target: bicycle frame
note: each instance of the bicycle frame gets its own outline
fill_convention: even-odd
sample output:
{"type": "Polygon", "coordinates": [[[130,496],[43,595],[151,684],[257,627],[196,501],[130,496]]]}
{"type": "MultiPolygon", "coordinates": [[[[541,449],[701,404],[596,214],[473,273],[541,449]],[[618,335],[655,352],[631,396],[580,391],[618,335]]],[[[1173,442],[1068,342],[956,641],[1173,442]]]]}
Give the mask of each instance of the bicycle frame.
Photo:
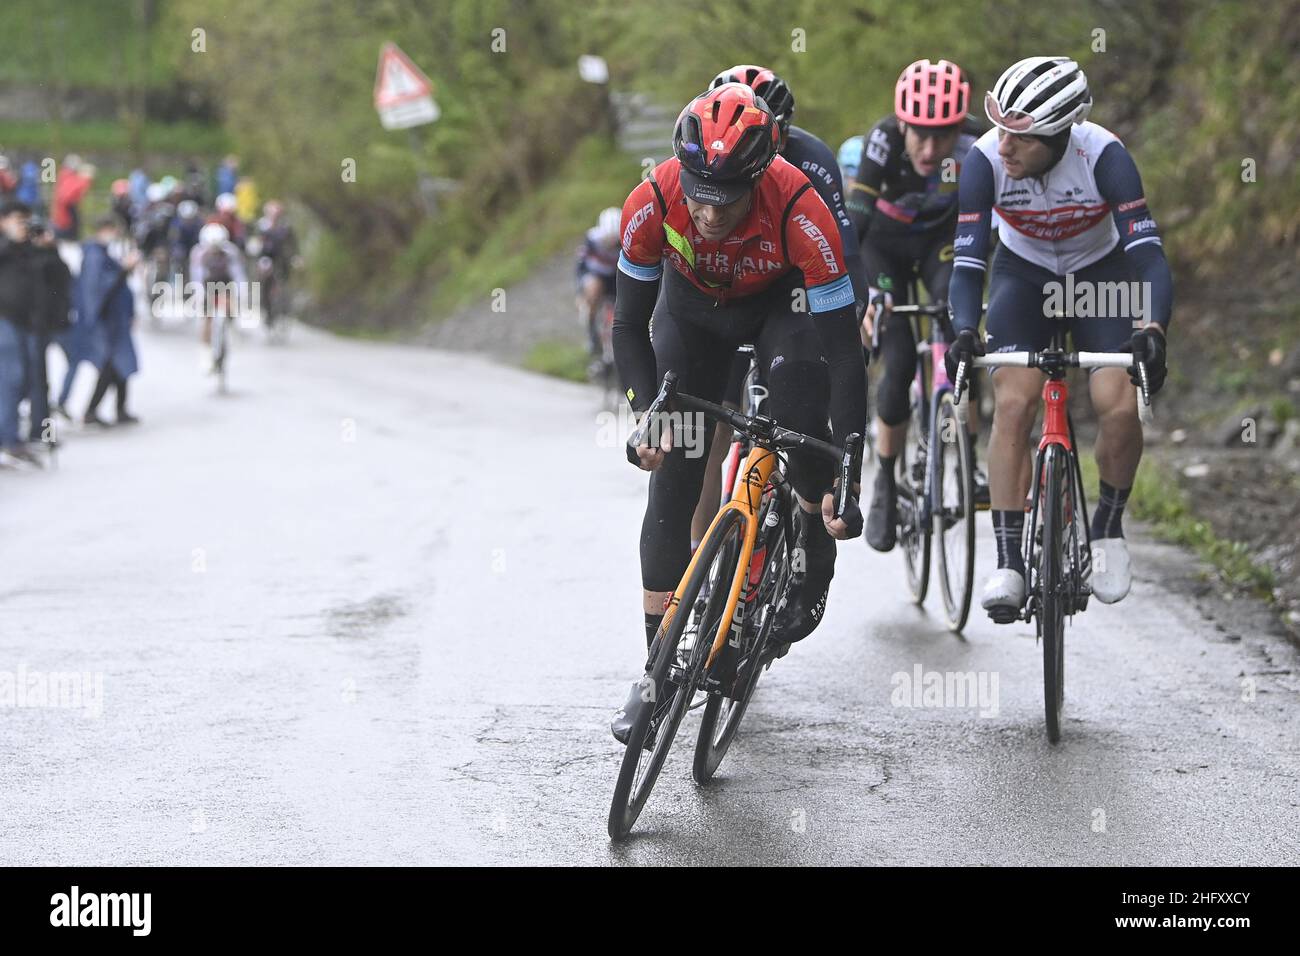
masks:
{"type": "Polygon", "coordinates": [[[927,526],[932,521],[936,502],[940,501],[941,491],[938,486],[938,468],[932,445],[931,424],[932,413],[944,394],[953,390],[947,375],[944,359],[948,346],[942,335],[936,333],[941,318],[928,312],[933,306],[901,305],[894,307],[894,313],[908,317],[916,344],[917,358],[913,380],[921,403],[921,411],[918,424],[926,440],[926,472],[924,481],[925,493],[917,504],[917,521],[927,526]],[[930,319],[927,336],[922,337],[920,319],[923,315],[930,319]],[[926,363],[924,358],[929,355],[929,386],[927,389],[926,363]]]}
{"type": "MultiPolygon", "coordinates": [[[[745,477],[735,485],[731,498],[714,517],[704,538],[708,536],[727,511],[736,510],[742,514],[745,526],[740,557],[720,622],[704,667],[710,668],[726,642],[729,631],[734,633],[737,644],[744,624],[744,604],[741,599],[747,596],[751,585],[750,564],[758,532],[758,513],[762,500],[763,491],[776,468],[780,457],[770,449],[755,445],[743,461],[739,473],[745,477]]],[[[678,594],[683,587],[680,582],[669,601],[659,633],[666,634],[679,605],[678,594]]],[[[691,559],[681,581],[689,581],[699,557],[698,551],[691,559]]]]}

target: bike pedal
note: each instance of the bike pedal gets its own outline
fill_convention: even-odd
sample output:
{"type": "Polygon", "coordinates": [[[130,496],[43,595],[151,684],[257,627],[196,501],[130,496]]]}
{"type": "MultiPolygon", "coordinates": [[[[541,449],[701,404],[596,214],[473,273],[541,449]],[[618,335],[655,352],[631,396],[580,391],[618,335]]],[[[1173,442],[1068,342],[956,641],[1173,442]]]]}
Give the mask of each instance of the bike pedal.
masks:
{"type": "Polygon", "coordinates": [[[789,651],[791,644],[787,642],[774,646],[769,644],[769,649],[766,658],[764,668],[768,670],[775,661],[784,657],[789,651]]]}
{"type": "Polygon", "coordinates": [[[1019,618],[1019,609],[1005,606],[997,606],[988,609],[988,613],[993,622],[999,624],[1011,624],[1019,618]]]}

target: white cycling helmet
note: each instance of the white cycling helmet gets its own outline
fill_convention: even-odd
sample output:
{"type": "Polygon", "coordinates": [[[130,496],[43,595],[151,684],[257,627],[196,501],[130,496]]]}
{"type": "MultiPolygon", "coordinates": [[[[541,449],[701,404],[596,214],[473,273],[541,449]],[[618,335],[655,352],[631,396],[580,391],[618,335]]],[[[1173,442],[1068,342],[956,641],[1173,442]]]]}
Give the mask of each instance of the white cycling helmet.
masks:
{"type": "Polygon", "coordinates": [[[1006,70],[990,92],[986,93],[984,104],[986,115],[995,126],[1012,133],[1023,135],[1050,136],[1086,119],[1092,104],[1087,78],[1076,62],[1065,56],[1038,56],[1023,59],[1006,70]]]}
{"type": "Polygon", "coordinates": [[[166,199],[168,195],[168,190],[160,183],[153,183],[148,186],[146,190],[146,197],[149,202],[154,203],[160,202],[166,199]]]}
{"type": "Polygon", "coordinates": [[[236,210],[237,206],[237,199],[232,193],[222,193],[216,197],[215,203],[215,207],[218,212],[232,212],[236,210]]]}
{"type": "Polygon", "coordinates": [[[229,233],[225,226],[219,223],[208,223],[202,227],[199,233],[199,242],[203,245],[216,245],[224,243],[229,240],[229,233]]]}
{"type": "Polygon", "coordinates": [[[177,212],[182,219],[190,219],[198,215],[199,209],[197,202],[188,199],[180,202],[177,208],[177,212]]]}
{"type": "Polygon", "coordinates": [[[620,209],[616,207],[608,207],[600,213],[597,226],[597,234],[603,240],[612,245],[620,241],[621,223],[622,214],[620,209]]]}

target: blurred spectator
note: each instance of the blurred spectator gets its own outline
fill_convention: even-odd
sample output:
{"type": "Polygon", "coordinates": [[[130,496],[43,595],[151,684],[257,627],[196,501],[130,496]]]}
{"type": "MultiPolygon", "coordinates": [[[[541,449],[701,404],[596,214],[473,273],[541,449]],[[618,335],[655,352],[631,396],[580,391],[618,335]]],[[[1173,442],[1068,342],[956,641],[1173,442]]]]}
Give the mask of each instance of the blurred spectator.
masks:
{"type": "Polygon", "coordinates": [[[95,166],[82,163],[78,156],[71,153],[65,160],[57,179],[51,209],[51,219],[58,238],[77,242],[80,234],[79,203],[91,187],[95,173],[95,166]]]}
{"type": "Polygon", "coordinates": [[[131,200],[137,207],[142,208],[147,202],[147,191],[150,184],[149,176],[142,169],[138,168],[131,172],[128,178],[131,200]]]}
{"type": "Polygon", "coordinates": [[[127,283],[128,274],[139,263],[139,254],[130,252],[120,264],[111,257],[108,246],[120,236],[117,221],[113,216],[105,216],[96,222],[95,235],[83,245],[82,267],[77,282],[76,299],[81,322],[89,320],[92,359],[101,373],[84,417],[86,426],[109,424],[98,417],[97,408],[111,386],[116,390],[117,424],[130,424],[138,420],[126,411],[128,378],[138,371],[138,361],[131,334],[134,312],[134,300],[127,283]]]}
{"type": "Polygon", "coordinates": [[[40,461],[19,441],[19,405],[27,390],[30,347],[29,342],[38,292],[38,272],[35,253],[28,239],[30,208],[15,200],[0,206],[0,465],[19,468],[41,468],[40,461]]]}
{"type": "Polygon", "coordinates": [[[236,211],[240,219],[246,223],[251,223],[257,220],[260,204],[259,197],[254,180],[248,177],[241,177],[238,182],[235,190],[236,204],[236,211]]]}
{"type": "Polygon", "coordinates": [[[32,318],[28,360],[29,442],[44,441],[54,444],[53,431],[46,435],[46,424],[50,417],[47,354],[52,337],[69,329],[71,305],[71,272],[59,255],[52,229],[45,220],[32,217],[30,232],[38,278],[37,297],[32,318]]]}
{"type": "Polygon", "coordinates": [[[29,160],[22,165],[19,177],[19,181],[15,194],[15,200],[25,204],[36,213],[43,213],[45,209],[45,204],[40,185],[39,168],[36,162],[29,160]]]}
{"type": "Polygon", "coordinates": [[[6,156],[0,155],[0,202],[8,201],[13,198],[18,185],[18,179],[11,167],[10,161],[6,156]]]}
{"type": "Polygon", "coordinates": [[[233,155],[228,155],[217,168],[215,178],[216,194],[234,193],[239,177],[239,158],[233,155]]]}
{"type": "Polygon", "coordinates": [[[208,204],[205,186],[205,177],[196,163],[192,160],[186,163],[184,182],[184,199],[191,200],[201,206],[208,204]]]}
{"type": "Polygon", "coordinates": [[[134,205],[130,193],[130,185],[127,179],[118,179],[113,182],[111,188],[111,211],[118,219],[124,234],[131,235],[134,218],[134,205]]]}

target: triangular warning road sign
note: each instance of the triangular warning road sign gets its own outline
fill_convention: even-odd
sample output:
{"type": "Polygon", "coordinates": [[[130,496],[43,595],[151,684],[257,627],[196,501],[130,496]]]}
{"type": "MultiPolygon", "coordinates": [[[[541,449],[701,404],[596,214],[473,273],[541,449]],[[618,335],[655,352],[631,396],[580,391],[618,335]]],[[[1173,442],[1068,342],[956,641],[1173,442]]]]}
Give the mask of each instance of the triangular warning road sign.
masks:
{"type": "Polygon", "coordinates": [[[374,91],[374,102],[377,109],[382,109],[431,95],[432,83],[428,78],[395,43],[389,42],[381,49],[374,91]]]}

